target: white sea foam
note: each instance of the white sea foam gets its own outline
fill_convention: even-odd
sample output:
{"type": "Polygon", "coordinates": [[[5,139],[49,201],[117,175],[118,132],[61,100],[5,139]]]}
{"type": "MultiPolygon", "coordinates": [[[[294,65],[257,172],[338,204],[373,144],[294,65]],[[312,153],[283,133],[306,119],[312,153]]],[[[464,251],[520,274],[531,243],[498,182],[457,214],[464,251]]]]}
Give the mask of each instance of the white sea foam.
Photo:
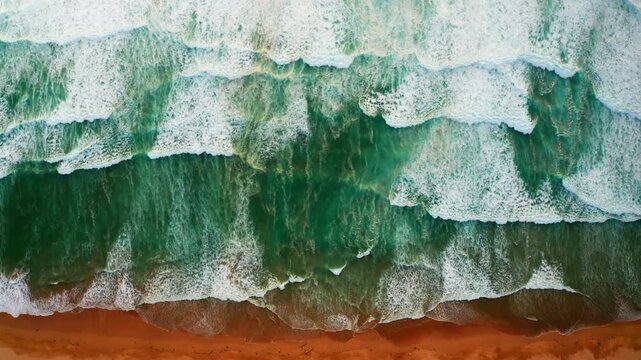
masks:
{"type": "Polygon", "coordinates": [[[375,300],[376,307],[381,313],[381,322],[388,322],[407,318],[414,319],[423,317],[427,309],[433,308],[440,301],[442,290],[442,283],[437,254],[416,251],[412,246],[412,238],[410,230],[410,225],[403,221],[399,221],[396,225],[393,241],[395,248],[395,264],[383,273],[379,280],[378,288],[375,300]]]}
{"type": "Polygon", "coordinates": [[[463,123],[476,123],[483,122],[499,124],[504,123],[520,132],[529,133],[533,130],[534,124],[527,111],[527,88],[523,88],[527,74],[525,65],[521,63],[494,68],[488,68],[476,66],[459,67],[451,70],[436,72],[421,70],[409,74],[398,88],[391,93],[375,93],[361,98],[360,107],[365,113],[371,116],[381,113],[388,124],[394,127],[404,127],[416,125],[433,118],[446,117],[463,123]]]}
{"type": "Polygon", "coordinates": [[[122,36],[117,36],[99,42],[91,41],[81,41],[65,48],[57,62],[62,64],[58,66],[70,65],[65,86],[66,90],[65,99],[55,108],[51,114],[46,114],[43,119],[52,124],[108,118],[125,98],[126,77],[128,69],[120,65],[120,60],[117,55],[117,51],[124,49],[126,42],[126,38],[122,36]]]}
{"type": "Polygon", "coordinates": [[[156,26],[179,34],[187,45],[198,47],[216,47],[222,45],[240,50],[251,50],[265,53],[278,64],[285,64],[300,59],[313,66],[327,65],[344,68],[351,64],[353,57],[344,53],[342,46],[345,42],[348,29],[347,8],[341,1],[314,1],[303,4],[296,1],[282,0],[275,3],[265,3],[253,1],[212,1],[193,0],[174,3],[167,1],[160,2],[154,7],[151,22],[156,26]]]}
{"type": "Polygon", "coordinates": [[[631,220],[638,219],[641,215],[641,150],[641,121],[623,115],[613,114],[606,110],[602,110],[593,121],[595,130],[592,142],[594,148],[581,154],[576,172],[563,180],[564,187],[579,197],[583,202],[613,214],[632,214],[631,220]]]}
{"type": "Polygon", "coordinates": [[[349,28],[348,20],[346,16],[348,11],[347,4],[338,0],[331,0],[308,3],[302,3],[298,1],[284,1],[282,9],[275,18],[270,14],[264,17],[262,23],[267,32],[270,43],[272,58],[293,61],[302,57],[309,65],[316,66],[329,65],[341,68],[348,67],[354,58],[343,53],[341,47],[346,41],[347,32],[349,28]]]}
{"type": "MultiPolygon", "coordinates": [[[[239,83],[207,76],[176,79],[170,94],[166,112],[162,117],[156,141],[147,154],[151,159],[185,153],[229,156],[234,154],[233,141],[234,131],[241,129],[250,121],[242,112],[234,97],[237,92],[243,90],[239,83]]],[[[16,165],[24,161],[45,161],[57,164],[58,173],[67,174],[80,169],[101,169],[132,158],[136,153],[133,136],[126,122],[114,119],[106,119],[90,124],[82,124],[87,128],[70,141],[74,146],[68,149],[62,144],[70,138],[62,139],[68,122],[55,123],[32,121],[15,127],[0,135],[0,178],[10,174],[16,165]]],[[[286,89],[287,102],[284,112],[259,121],[253,135],[255,150],[261,158],[270,157],[292,141],[308,133],[308,119],[307,102],[300,84],[293,84],[286,89]]]]}
{"type": "MultiPolygon", "coordinates": [[[[471,301],[485,298],[494,299],[514,294],[524,289],[576,291],[563,283],[562,269],[543,260],[535,270],[529,270],[520,263],[516,268],[513,263],[506,244],[511,242],[499,227],[497,232],[482,231],[475,223],[469,223],[458,228],[458,233],[451,239],[440,260],[430,259],[430,253],[421,254],[419,250],[403,245],[404,241],[395,242],[395,265],[385,271],[379,282],[376,305],[381,314],[382,323],[408,318],[421,318],[429,313],[429,317],[446,319],[445,309],[439,309],[438,305],[446,303],[450,307],[461,301],[471,301]]],[[[479,315],[474,313],[461,314],[460,322],[467,317],[479,315]]]]}
{"type": "Polygon", "coordinates": [[[378,289],[376,300],[377,309],[381,312],[381,322],[385,323],[403,319],[417,319],[423,317],[428,310],[433,308],[438,304],[441,287],[438,274],[434,270],[413,266],[395,266],[386,271],[380,279],[378,289]]]}
{"type": "Polygon", "coordinates": [[[6,134],[0,135],[0,178],[8,175],[13,171],[13,167],[25,157],[28,153],[33,144],[32,138],[28,134],[27,132],[14,130],[6,134]]]}
{"type": "Polygon", "coordinates": [[[597,37],[591,59],[591,69],[595,74],[595,91],[598,97],[602,102],[615,111],[627,113],[641,120],[641,15],[630,13],[630,9],[615,1],[603,2],[602,18],[607,20],[596,22],[595,33],[597,37]]]}
{"type": "MultiPolygon", "coordinates": [[[[0,178],[10,174],[16,165],[23,161],[39,161],[57,158],[62,159],[65,155],[62,148],[61,139],[63,129],[58,126],[48,126],[41,122],[31,122],[12,129],[5,133],[0,135],[0,178]]],[[[68,155],[68,159],[73,157],[73,151],[68,155]]]]}
{"type": "Polygon", "coordinates": [[[41,122],[31,122],[12,129],[7,133],[0,135],[0,178],[8,175],[13,172],[15,166],[24,161],[44,161],[57,164],[57,171],[62,174],[67,174],[80,169],[97,169],[107,167],[133,157],[133,140],[128,132],[116,126],[106,126],[84,132],[73,141],[74,147],[66,150],[63,146],[63,135],[65,124],[51,125],[41,122]]]}
{"type": "MultiPolygon", "coordinates": [[[[17,76],[24,76],[33,88],[39,88],[48,96],[53,96],[47,88],[58,87],[55,95],[62,100],[50,109],[46,108],[35,114],[29,112],[0,116],[0,120],[5,132],[21,124],[36,121],[44,121],[51,125],[63,123],[90,121],[109,118],[127,97],[126,88],[129,74],[133,67],[126,57],[121,56],[120,52],[126,49],[130,38],[128,34],[109,37],[99,41],[81,40],[65,46],[53,47],[34,47],[24,50],[35,53],[28,57],[20,51],[16,51],[9,60],[10,65],[0,81],[0,88],[3,92],[11,93],[19,82],[17,76]]],[[[50,99],[36,99],[44,102],[50,99]]]]}
{"type": "Polygon", "coordinates": [[[50,315],[52,312],[47,309],[40,309],[31,302],[30,292],[25,280],[26,273],[16,273],[9,277],[0,273],[0,312],[8,313],[14,317],[16,317],[22,314],[39,315],[50,315]]]}
{"type": "Polygon", "coordinates": [[[205,48],[223,45],[233,48],[242,49],[250,49],[252,38],[257,32],[257,28],[259,21],[257,14],[258,6],[254,6],[251,1],[204,1],[200,0],[174,1],[165,0],[156,2],[152,8],[150,23],[154,26],[180,35],[189,46],[205,48]]]}
{"type": "Polygon", "coordinates": [[[27,0],[12,4],[3,4],[0,14],[0,40],[5,41],[27,40],[41,43],[48,42],[65,43],[81,38],[97,38],[143,26],[146,22],[145,15],[151,2],[146,0],[140,1],[123,0],[119,1],[84,0],[54,0],[48,1],[27,0]]]}
{"type": "Polygon", "coordinates": [[[11,11],[15,11],[19,9],[22,5],[26,3],[28,0],[0,0],[0,14],[11,11]]]}
{"type": "Polygon", "coordinates": [[[541,264],[531,276],[527,283],[523,288],[526,289],[544,289],[561,290],[571,292],[577,292],[571,288],[564,285],[562,278],[562,272],[558,267],[550,264],[547,261],[543,260],[541,264]]]}
{"type": "MultiPolygon", "coordinates": [[[[639,98],[641,58],[640,53],[641,20],[634,8],[615,1],[596,1],[570,0],[553,6],[526,0],[479,1],[475,0],[437,1],[428,12],[422,13],[407,4],[391,7],[367,4],[350,6],[340,1],[314,1],[303,5],[296,1],[282,0],[267,3],[254,1],[204,1],[200,0],[143,2],[121,1],[107,4],[74,0],[49,2],[29,1],[7,1],[3,3],[0,17],[5,41],[21,39],[42,42],[68,43],[78,39],[94,39],[137,27],[147,26],[153,31],[174,33],[188,45],[203,48],[199,55],[189,61],[183,74],[190,75],[203,71],[235,79],[254,71],[251,59],[258,52],[281,64],[301,59],[313,66],[349,67],[357,54],[416,56],[427,69],[434,71],[450,70],[471,65],[490,68],[525,61],[535,66],[552,70],[564,78],[585,69],[592,74],[597,94],[602,101],[613,109],[640,117],[639,98]],[[395,22],[403,20],[408,23],[401,26],[395,22]]],[[[88,111],[83,115],[62,113],[56,119],[83,119],[104,117],[108,111],[88,111]]],[[[81,56],[84,61],[101,62],[104,56],[81,56]]],[[[532,126],[518,122],[514,127],[525,126],[525,131],[532,126]]],[[[110,98],[92,96],[108,103],[110,98]]],[[[485,120],[499,121],[494,117],[485,120]]]]}
{"type": "Polygon", "coordinates": [[[132,276],[131,267],[132,263],[131,254],[131,241],[127,235],[121,235],[113,245],[108,254],[106,268],[96,274],[86,290],[78,304],[78,307],[87,308],[97,308],[127,310],[134,310],[141,297],[140,292],[136,289],[132,283],[132,276]]]}
{"type": "Polygon", "coordinates": [[[431,128],[423,148],[406,168],[394,184],[390,197],[391,204],[399,206],[409,206],[423,204],[432,216],[460,221],[476,220],[500,223],[519,221],[541,223],[552,223],[562,221],[577,221],[600,222],[617,217],[581,203],[577,198],[570,193],[553,198],[550,184],[545,182],[533,193],[529,192],[519,174],[514,161],[514,149],[505,129],[490,125],[480,124],[474,126],[460,125],[453,122],[441,121],[431,128]]]}
{"type": "MultiPolygon", "coordinates": [[[[178,259],[169,263],[159,265],[146,281],[142,302],[149,303],[184,300],[196,300],[210,298],[240,302],[253,297],[262,297],[270,290],[278,288],[281,283],[263,267],[261,260],[261,248],[252,229],[251,221],[247,212],[249,197],[246,193],[238,196],[237,214],[228,237],[214,241],[210,239],[203,242],[203,250],[200,254],[200,258],[193,260],[178,259]]],[[[191,226],[176,215],[170,225],[179,235],[183,226],[191,226]]],[[[216,237],[225,236],[223,232],[216,229],[203,229],[203,237],[216,237]]]]}
{"type": "Polygon", "coordinates": [[[232,134],[235,126],[240,126],[243,121],[243,115],[232,105],[231,100],[235,85],[207,77],[196,77],[194,78],[178,80],[172,88],[163,122],[159,127],[156,142],[147,154],[151,159],[182,153],[220,155],[229,156],[233,154],[232,134]]]}
{"type": "Polygon", "coordinates": [[[237,79],[251,74],[257,71],[256,54],[250,51],[219,46],[208,48],[194,48],[189,51],[181,75],[186,77],[193,76],[203,73],[207,73],[212,76],[223,77],[229,79],[237,79]]]}
{"type": "Polygon", "coordinates": [[[374,245],[370,245],[367,249],[360,251],[356,256],[357,259],[363,258],[369,256],[374,247],[374,245]]]}
{"type": "MultiPolygon", "coordinates": [[[[287,87],[285,94],[286,98],[286,107],[283,113],[272,113],[268,114],[269,118],[259,121],[252,135],[252,141],[258,145],[259,157],[263,159],[267,159],[276,154],[286,146],[300,137],[304,137],[309,133],[308,120],[308,106],[304,90],[301,84],[294,83],[287,87]]],[[[248,91],[244,89],[240,91],[248,91]]]]}
{"type": "MultiPolygon", "coordinates": [[[[159,133],[156,143],[148,154],[149,158],[155,158],[183,153],[222,155],[230,156],[234,154],[233,139],[235,132],[241,130],[250,120],[242,111],[233,98],[238,91],[264,91],[260,88],[252,89],[244,89],[238,83],[206,76],[199,76],[191,78],[179,80],[172,90],[165,119],[159,128],[159,133]]],[[[253,143],[257,148],[258,156],[262,158],[269,157],[300,136],[308,133],[308,117],[307,104],[302,87],[298,84],[293,84],[286,89],[287,103],[283,114],[270,113],[269,119],[259,119],[252,134],[253,143]]]]}
{"type": "Polygon", "coordinates": [[[418,57],[425,66],[430,69],[439,69],[479,63],[497,63],[515,60],[521,55],[530,53],[529,48],[531,34],[538,26],[540,19],[540,12],[539,5],[526,0],[506,1],[473,1],[460,0],[456,1],[439,1],[434,3],[434,13],[427,26],[425,43],[419,44],[420,50],[418,57]]]}
{"type": "Polygon", "coordinates": [[[641,17],[621,1],[573,0],[561,2],[553,5],[525,0],[487,1],[456,0],[435,2],[435,13],[426,26],[426,42],[418,44],[417,57],[428,69],[437,70],[476,64],[497,64],[519,60],[526,61],[535,66],[555,71],[559,76],[568,77],[580,70],[589,72],[595,82],[595,90],[599,98],[612,109],[640,117],[641,61],[641,17]]]}
{"type": "Polygon", "coordinates": [[[333,274],[337,276],[341,274],[343,270],[347,267],[347,263],[344,263],[343,265],[339,267],[329,268],[329,271],[333,274]]]}
{"type": "Polygon", "coordinates": [[[499,243],[506,240],[501,238],[498,245],[482,246],[487,243],[486,233],[477,233],[473,227],[464,227],[458,235],[450,243],[444,253],[441,271],[443,286],[441,302],[460,300],[473,300],[481,298],[495,298],[507,295],[519,289],[518,275],[508,271],[509,265],[506,254],[502,253],[502,248],[499,243]]]}
{"type": "Polygon", "coordinates": [[[24,314],[39,316],[45,316],[50,315],[57,311],[69,311],[73,309],[72,300],[77,294],[76,290],[67,291],[63,291],[44,298],[32,298],[26,279],[29,273],[25,272],[16,271],[10,277],[0,273],[0,312],[7,313],[15,317],[24,314]]]}
{"type": "Polygon", "coordinates": [[[133,140],[129,134],[115,132],[111,134],[103,134],[88,145],[61,158],[55,160],[59,161],[57,169],[60,174],[68,174],[74,171],[82,169],[98,169],[108,167],[121,162],[132,158],[134,154],[133,147],[133,140]]]}
{"type": "MultiPolygon", "coordinates": [[[[278,285],[279,290],[284,290],[288,284],[301,283],[307,280],[307,277],[303,277],[296,275],[289,274],[288,280],[287,280],[278,285]]],[[[265,306],[264,304],[261,306],[265,306]]]]}

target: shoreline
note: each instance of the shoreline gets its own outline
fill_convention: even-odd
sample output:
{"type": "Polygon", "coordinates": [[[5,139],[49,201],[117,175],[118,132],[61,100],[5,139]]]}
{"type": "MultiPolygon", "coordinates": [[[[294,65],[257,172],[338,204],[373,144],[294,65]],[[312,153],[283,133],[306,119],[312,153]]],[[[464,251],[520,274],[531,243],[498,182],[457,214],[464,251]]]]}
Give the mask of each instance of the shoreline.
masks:
{"type": "Polygon", "coordinates": [[[14,318],[6,314],[0,314],[0,358],[8,360],[49,358],[62,359],[242,359],[468,359],[530,359],[543,360],[566,359],[574,360],[591,359],[628,360],[641,359],[641,321],[618,323],[582,329],[567,335],[549,332],[534,337],[504,332],[488,325],[458,325],[430,320],[411,320],[380,326],[373,330],[344,337],[344,334],[316,333],[312,336],[275,340],[247,341],[238,335],[218,335],[209,337],[191,334],[181,330],[168,331],[147,323],[135,312],[100,310],[91,309],[76,313],[61,313],[46,317],[22,316],[14,318]]]}

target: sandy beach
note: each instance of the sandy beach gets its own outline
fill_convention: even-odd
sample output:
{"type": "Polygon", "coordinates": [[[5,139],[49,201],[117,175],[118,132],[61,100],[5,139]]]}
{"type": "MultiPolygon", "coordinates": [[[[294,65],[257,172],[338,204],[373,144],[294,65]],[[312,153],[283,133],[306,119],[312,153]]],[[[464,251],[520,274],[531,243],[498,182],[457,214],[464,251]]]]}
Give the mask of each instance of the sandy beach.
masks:
{"type": "Polygon", "coordinates": [[[238,336],[221,335],[213,337],[198,336],[181,331],[167,331],[145,323],[135,312],[91,310],[85,312],[58,314],[48,317],[24,316],[13,318],[5,314],[0,315],[0,358],[5,360],[46,358],[53,359],[340,359],[524,359],[542,360],[563,359],[576,360],[589,359],[630,360],[641,359],[641,322],[620,323],[584,329],[567,336],[552,332],[535,337],[505,333],[488,326],[462,326],[432,321],[408,321],[379,327],[374,330],[349,337],[323,334],[303,339],[279,339],[268,341],[248,341],[238,336]]]}

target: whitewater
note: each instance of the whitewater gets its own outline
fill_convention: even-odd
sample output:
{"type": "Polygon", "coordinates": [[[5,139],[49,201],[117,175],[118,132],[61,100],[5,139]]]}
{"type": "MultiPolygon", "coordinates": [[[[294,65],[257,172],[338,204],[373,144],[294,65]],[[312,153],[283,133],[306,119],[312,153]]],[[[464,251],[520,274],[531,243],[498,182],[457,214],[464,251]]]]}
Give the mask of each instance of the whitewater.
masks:
{"type": "Polygon", "coordinates": [[[269,310],[296,329],[359,330],[369,323],[426,317],[464,323],[462,310],[447,307],[480,299],[521,299],[517,311],[543,291],[562,300],[579,296],[594,315],[593,323],[637,318],[641,312],[641,256],[637,241],[641,235],[641,16],[637,2],[621,0],[517,1],[308,1],[271,0],[203,1],[0,0],[0,311],[12,314],[48,315],[80,308],[138,310],[142,305],[207,300],[235,303],[247,302],[269,310]],[[61,258],[70,258],[74,265],[64,268],[61,258]]]}

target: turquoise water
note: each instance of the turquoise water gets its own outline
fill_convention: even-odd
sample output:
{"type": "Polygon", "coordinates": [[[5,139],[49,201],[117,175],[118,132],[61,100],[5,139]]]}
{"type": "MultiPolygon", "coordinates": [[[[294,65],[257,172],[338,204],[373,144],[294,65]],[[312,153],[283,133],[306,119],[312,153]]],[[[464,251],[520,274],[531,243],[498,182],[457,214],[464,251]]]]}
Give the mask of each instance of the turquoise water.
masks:
{"type": "MultiPolygon", "coordinates": [[[[0,1],[0,312],[43,315],[80,308],[138,309],[142,314],[167,326],[148,306],[161,303],[174,311],[217,313],[201,303],[233,307],[248,303],[269,310],[294,329],[361,330],[374,323],[425,317],[470,323],[472,311],[517,324],[535,319],[565,331],[585,325],[638,318],[641,307],[641,72],[641,18],[635,6],[624,2],[505,2],[494,8],[475,2],[344,2],[256,4],[125,2],[114,4],[0,1]],[[65,20],[78,9],[86,9],[86,19],[65,20]],[[30,13],[47,10],[37,20],[30,13]]],[[[218,324],[205,332],[220,332],[218,324]]]]}

